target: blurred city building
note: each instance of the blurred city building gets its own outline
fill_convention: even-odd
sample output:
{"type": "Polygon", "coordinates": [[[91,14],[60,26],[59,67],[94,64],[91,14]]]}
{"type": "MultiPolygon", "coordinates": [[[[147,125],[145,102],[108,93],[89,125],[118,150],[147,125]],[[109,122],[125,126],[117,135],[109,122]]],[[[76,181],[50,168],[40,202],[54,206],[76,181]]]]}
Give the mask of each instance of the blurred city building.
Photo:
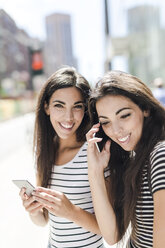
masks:
{"type": "MultiPolygon", "coordinates": [[[[9,85],[13,83],[13,85],[11,85],[11,89],[14,95],[14,90],[16,86],[14,86],[15,79],[19,77],[20,77],[20,81],[25,81],[26,84],[29,78],[29,58],[28,49],[29,37],[25,31],[20,29],[17,27],[15,22],[14,21],[4,10],[0,9],[0,83],[3,79],[7,79],[5,84],[7,85],[8,90],[11,90],[10,89],[9,85]]],[[[18,88],[20,87],[17,84],[18,88]]],[[[24,85],[21,86],[24,87],[24,85]]]]}
{"type": "Polygon", "coordinates": [[[111,37],[111,56],[112,60],[115,56],[123,56],[127,59],[128,67],[128,71],[133,74],[143,79],[147,83],[151,85],[154,78],[159,77],[165,78],[165,69],[164,71],[165,63],[165,49],[164,45],[165,39],[165,30],[161,27],[160,22],[160,10],[158,6],[148,5],[141,5],[126,10],[127,14],[127,35],[123,37],[111,37]]]}
{"type": "Polygon", "coordinates": [[[155,78],[153,82],[153,83],[155,87],[153,90],[153,94],[157,100],[159,100],[162,105],[165,106],[165,87],[164,82],[162,78],[158,77],[159,78],[155,78]]]}
{"type": "Polygon", "coordinates": [[[140,5],[142,6],[138,6],[128,9],[127,12],[128,29],[128,33],[143,32],[148,32],[150,29],[151,31],[154,29],[160,28],[160,13],[159,8],[158,6],[146,5],[140,5]]]}
{"type": "MultiPolygon", "coordinates": [[[[18,28],[14,20],[2,9],[0,9],[0,121],[5,120],[18,115],[33,111],[35,106],[35,97],[34,90],[40,87],[36,87],[36,82],[35,77],[39,74],[43,73],[43,61],[41,57],[42,49],[42,43],[36,38],[32,38],[22,29],[18,28]]],[[[40,77],[40,85],[42,81],[40,77]]]]}
{"type": "Polygon", "coordinates": [[[38,38],[32,38],[22,29],[18,28],[14,20],[2,9],[0,9],[0,120],[8,119],[8,118],[34,110],[36,96],[46,78],[49,76],[60,67],[66,65],[77,67],[77,62],[73,55],[72,42],[71,19],[70,15],[64,14],[53,14],[46,17],[46,28],[47,36],[46,40],[41,42],[38,38]]]}
{"type": "Polygon", "coordinates": [[[40,42],[38,39],[31,38],[24,30],[18,28],[14,20],[2,9],[0,9],[0,97],[17,97],[26,94],[26,90],[32,90],[33,87],[31,78],[32,76],[32,63],[30,55],[30,51],[34,49],[38,49],[40,42]]]}
{"type": "Polygon", "coordinates": [[[77,68],[77,63],[75,58],[74,58],[72,46],[72,36],[71,23],[71,19],[70,15],[66,14],[63,14],[55,13],[46,17],[46,30],[47,38],[45,44],[45,50],[44,54],[45,60],[45,70],[48,75],[50,75],[60,67],[64,65],[68,65],[73,66],[77,68]]]}

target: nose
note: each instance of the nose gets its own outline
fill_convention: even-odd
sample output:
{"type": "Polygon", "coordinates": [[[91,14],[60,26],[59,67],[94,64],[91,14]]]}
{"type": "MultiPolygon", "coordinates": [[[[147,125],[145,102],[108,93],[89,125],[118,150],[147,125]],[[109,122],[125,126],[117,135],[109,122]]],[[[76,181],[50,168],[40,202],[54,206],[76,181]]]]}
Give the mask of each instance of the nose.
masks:
{"type": "Polygon", "coordinates": [[[69,110],[66,110],[65,114],[65,118],[68,122],[69,121],[73,120],[73,113],[72,109],[68,109],[69,110]]]}
{"type": "Polygon", "coordinates": [[[115,123],[112,127],[112,130],[115,135],[118,135],[122,132],[123,128],[119,123],[115,123]]]}

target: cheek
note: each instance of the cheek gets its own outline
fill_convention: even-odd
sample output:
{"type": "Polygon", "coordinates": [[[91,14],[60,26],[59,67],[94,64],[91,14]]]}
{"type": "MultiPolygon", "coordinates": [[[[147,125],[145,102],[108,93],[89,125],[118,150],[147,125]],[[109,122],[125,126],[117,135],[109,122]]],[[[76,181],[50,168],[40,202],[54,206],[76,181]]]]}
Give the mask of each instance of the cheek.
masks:
{"type": "Polygon", "coordinates": [[[138,128],[140,133],[143,128],[144,117],[142,116],[140,117],[138,118],[140,119],[135,119],[134,121],[135,125],[134,125],[137,130],[138,130],[138,128]]]}
{"type": "Polygon", "coordinates": [[[113,134],[112,136],[112,132],[110,128],[106,127],[102,127],[105,134],[110,138],[112,138],[113,134]]]}
{"type": "Polygon", "coordinates": [[[80,112],[82,111],[75,113],[74,114],[74,119],[78,121],[79,122],[81,122],[84,116],[84,112],[80,112]]]}
{"type": "Polygon", "coordinates": [[[56,110],[56,112],[52,110],[50,112],[50,121],[53,126],[54,126],[55,123],[59,121],[60,121],[61,117],[59,116],[61,116],[59,112],[58,114],[56,110]]]}
{"type": "Polygon", "coordinates": [[[50,115],[50,121],[53,127],[55,128],[56,126],[56,118],[55,120],[54,115],[50,115]]]}
{"type": "Polygon", "coordinates": [[[50,115],[51,119],[58,120],[62,115],[63,117],[63,112],[55,109],[53,108],[51,109],[50,110],[50,115]]]}

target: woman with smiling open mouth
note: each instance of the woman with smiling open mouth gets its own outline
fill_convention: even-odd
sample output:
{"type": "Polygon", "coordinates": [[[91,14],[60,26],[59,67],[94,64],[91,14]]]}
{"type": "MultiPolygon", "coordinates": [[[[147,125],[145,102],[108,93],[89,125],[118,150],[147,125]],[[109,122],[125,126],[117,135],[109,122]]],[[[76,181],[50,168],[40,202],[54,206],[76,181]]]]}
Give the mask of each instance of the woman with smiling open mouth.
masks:
{"type": "Polygon", "coordinates": [[[86,136],[88,143],[88,172],[95,211],[100,230],[107,243],[112,245],[122,239],[127,230],[131,230],[130,237],[126,247],[141,248],[163,248],[165,245],[165,109],[154,97],[150,89],[138,78],[124,72],[116,71],[110,71],[98,82],[93,92],[89,103],[92,120],[94,124],[86,136]],[[108,166],[110,170],[109,190],[107,191],[103,172],[108,166]],[[98,151],[97,147],[103,140],[105,144],[101,152],[98,151]],[[102,137],[96,135],[102,131],[102,137]],[[127,228],[131,224],[131,229],[127,228]]]}
{"type": "MultiPolygon", "coordinates": [[[[60,248],[73,247],[90,247],[88,248],[104,247],[102,238],[94,212],[91,193],[88,178],[87,149],[86,134],[90,126],[88,110],[88,101],[90,93],[90,86],[86,79],[81,75],[72,67],[64,67],[55,72],[44,84],[39,95],[36,111],[35,129],[34,136],[34,149],[36,157],[37,170],[37,186],[32,196],[28,197],[25,193],[25,189],[21,190],[20,194],[24,207],[28,212],[33,222],[38,225],[45,226],[49,219],[50,231],[48,247],[51,248],[55,247],[60,248]]],[[[109,176],[109,169],[105,173],[105,177],[109,176]]]]}

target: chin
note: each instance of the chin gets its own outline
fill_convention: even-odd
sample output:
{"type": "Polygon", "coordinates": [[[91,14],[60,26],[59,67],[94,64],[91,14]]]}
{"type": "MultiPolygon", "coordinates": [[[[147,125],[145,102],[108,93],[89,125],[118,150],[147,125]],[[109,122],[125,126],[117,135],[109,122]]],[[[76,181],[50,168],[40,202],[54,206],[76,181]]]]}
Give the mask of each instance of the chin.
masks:
{"type": "Polygon", "coordinates": [[[62,138],[60,139],[65,139],[63,140],[68,139],[72,137],[69,135],[64,135],[60,137],[62,138]]]}
{"type": "Polygon", "coordinates": [[[131,147],[127,147],[129,146],[125,147],[122,146],[122,148],[126,151],[130,152],[134,149],[131,147]]]}

